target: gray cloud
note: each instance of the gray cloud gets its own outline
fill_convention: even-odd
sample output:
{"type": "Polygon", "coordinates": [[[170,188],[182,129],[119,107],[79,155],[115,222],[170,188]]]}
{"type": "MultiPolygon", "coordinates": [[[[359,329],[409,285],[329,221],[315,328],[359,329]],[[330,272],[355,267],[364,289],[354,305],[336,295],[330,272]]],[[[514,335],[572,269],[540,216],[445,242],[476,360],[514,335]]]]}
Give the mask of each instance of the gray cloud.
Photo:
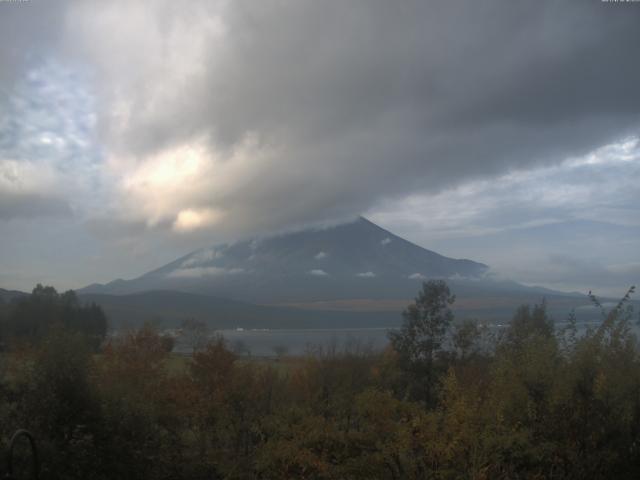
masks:
{"type": "MultiPolygon", "coordinates": [[[[634,3],[527,1],[405,1],[392,4],[378,0],[332,1],[193,1],[186,5],[173,1],[34,1],[0,3],[0,170],[19,169],[23,187],[0,183],[0,218],[59,214],[67,208],[96,235],[125,241],[147,252],[154,246],[166,252],[238,236],[345,218],[367,211],[384,211],[390,199],[404,206],[414,195],[445,195],[443,202],[459,199],[454,190],[496,180],[515,170],[529,173],[637,134],[640,123],[640,64],[635,60],[640,39],[640,8],[634,3]]],[[[442,236],[474,235],[578,218],[580,208],[623,224],[634,211],[629,204],[637,198],[625,182],[626,199],[603,206],[592,188],[582,202],[550,195],[546,204],[524,196],[502,208],[495,206],[514,193],[506,189],[496,192],[477,224],[465,224],[482,205],[465,205],[454,219],[439,218],[442,236]]],[[[553,184],[563,190],[595,173],[606,176],[608,189],[617,182],[603,169],[576,169],[553,184]]]]}
{"type": "Polygon", "coordinates": [[[426,243],[443,238],[469,238],[575,220],[604,221],[612,224],[640,226],[640,193],[635,180],[640,174],[640,139],[632,138],[620,143],[606,146],[584,156],[567,160],[556,165],[517,170],[487,179],[467,182],[456,188],[437,193],[423,193],[379,204],[368,214],[374,219],[400,230],[421,232],[426,243]],[[425,219],[430,219],[426,226],[425,219]]]}
{"type": "Polygon", "coordinates": [[[5,99],[2,99],[6,86],[11,85],[20,79],[20,73],[33,62],[50,55],[63,34],[64,18],[68,5],[68,1],[31,0],[27,2],[0,2],[0,66],[0,86],[4,87],[0,91],[0,106],[5,99]]]}
{"type": "Polygon", "coordinates": [[[98,149],[92,145],[93,141],[91,129],[96,117],[93,108],[94,98],[88,93],[81,74],[64,67],[54,60],[42,60],[26,69],[20,81],[5,91],[4,106],[0,113],[0,218],[40,217],[52,215],[71,214],[74,209],[90,207],[99,195],[99,179],[96,175],[100,154],[98,149]]]}
{"type": "Polygon", "coordinates": [[[542,255],[533,262],[526,262],[526,272],[521,271],[523,280],[531,284],[542,284],[562,290],[571,290],[585,293],[591,290],[598,295],[606,295],[614,297],[621,297],[630,286],[637,285],[640,278],[640,263],[634,262],[619,264],[607,264],[595,259],[590,259],[588,255],[582,257],[574,255],[551,254],[553,255],[542,255]]]}
{"type": "Polygon", "coordinates": [[[63,199],[47,197],[39,194],[25,194],[17,195],[0,192],[0,221],[18,218],[31,218],[43,216],[66,216],[72,213],[70,207],[63,199]]]}
{"type": "MultiPolygon", "coordinates": [[[[177,9],[169,2],[157,1],[152,14],[142,14],[139,2],[85,3],[70,10],[66,27],[68,42],[86,47],[73,50],[101,72],[102,83],[97,87],[108,103],[99,116],[103,139],[115,157],[131,156],[129,165],[140,165],[160,152],[196,144],[205,149],[203,175],[212,179],[219,168],[225,171],[224,188],[211,179],[175,196],[177,204],[153,215],[174,219],[182,209],[215,209],[228,213],[215,229],[239,231],[279,228],[298,223],[350,216],[368,208],[382,196],[395,196],[422,189],[439,189],[479,176],[488,176],[511,168],[561,160],[637,131],[640,118],[640,98],[636,93],[640,69],[633,59],[640,40],[640,9],[593,2],[403,2],[392,7],[385,2],[233,2],[225,4],[193,1],[187,9],[177,9]],[[234,169],[249,155],[248,167],[234,169]]],[[[150,217],[148,211],[130,213],[150,217]]]]}
{"type": "Polygon", "coordinates": [[[629,139],[624,142],[603,147],[582,157],[570,159],[556,165],[514,171],[491,179],[468,182],[458,187],[435,194],[421,194],[382,204],[368,213],[368,217],[393,231],[444,254],[455,256],[464,255],[490,265],[496,274],[531,284],[539,284],[562,290],[597,291],[602,294],[617,295],[628,286],[640,282],[638,271],[623,266],[637,264],[640,233],[640,191],[635,183],[640,171],[640,144],[638,139],[629,139]]]}

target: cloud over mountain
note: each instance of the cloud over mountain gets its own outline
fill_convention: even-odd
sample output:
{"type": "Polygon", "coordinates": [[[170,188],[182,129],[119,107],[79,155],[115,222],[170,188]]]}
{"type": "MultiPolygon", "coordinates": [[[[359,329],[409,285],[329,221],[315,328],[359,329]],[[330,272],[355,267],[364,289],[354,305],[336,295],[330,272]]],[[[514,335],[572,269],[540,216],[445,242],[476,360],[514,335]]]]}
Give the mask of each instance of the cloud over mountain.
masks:
{"type": "MultiPolygon", "coordinates": [[[[636,87],[640,82],[640,67],[633,60],[640,35],[637,27],[640,11],[596,2],[403,2],[392,7],[384,2],[215,2],[193,1],[186,7],[162,0],[151,2],[58,2],[53,24],[24,44],[39,59],[53,53],[43,39],[53,37],[57,60],[66,66],[82,65],[95,73],[87,85],[100,100],[95,109],[99,168],[90,173],[107,184],[103,216],[183,233],[213,227],[234,231],[279,228],[306,222],[342,218],[364,211],[382,196],[396,196],[423,189],[439,190],[451,184],[533,164],[551,162],[590,149],[637,130],[640,108],[636,87]]],[[[27,32],[41,26],[36,15],[18,14],[18,6],[4,4],[0,8],[11,13],[2,23],[19,22],[27,32]]],[[[11,61],[5,54],[3,62],[20,70],[12,78],[28,75],[38,61],[11,61]]]]}
{"type": "MultiPolygon", "coordinates": [[[[640,64],[635,60],[640,39],[640,8],[631,2],[475,1],[426,2],[410,0],[392,4],[381,1],[193,0],[186,5],[175,1],[32,0],[28,2],[0,2],[0,221],[66,216],[70,232],[81,226],[100,243],[125,244],[137,252],[164,249],[165,257],[211,238],[228,239],[320,223],[332,223],[421,194],[428,197],[480,182],[494,182],[515,171],[525,174],[639,135],[640,117],[640,64]],[[20,182],[2,180],[17,161],[20,182]]],[[[516,218],[538,199],[529,199],[529,204],[507,213],[516,218]]],[[[108,268],[113,258],[103,252],[102,268],[108,268]]],[[[29,228],[38,236],[40,229],[34,222],[29,228]]]]}

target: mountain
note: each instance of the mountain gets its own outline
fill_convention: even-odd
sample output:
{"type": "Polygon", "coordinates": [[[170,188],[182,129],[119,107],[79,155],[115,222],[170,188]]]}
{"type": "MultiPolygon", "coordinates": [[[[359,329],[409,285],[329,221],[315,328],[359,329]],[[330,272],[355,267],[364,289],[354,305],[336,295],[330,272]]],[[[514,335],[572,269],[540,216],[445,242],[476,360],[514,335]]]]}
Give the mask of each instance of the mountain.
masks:
{"type": "Polygon", "coordinates": [[[401,320],[400,313],[417,293],[424,278],[445,278],[457,297],[454,310],[459,318],[474,318],[501,323],[510,318],[516,308],[523,303],[538,303],[545,297],[550,312],[557,318],[563,318],[573,309],[589,303],[585,296],[558,292],[538,287],[530,287],[506,280],[498,280],[488,274],[488,266],[471,260],[449,258],[409,242],[361,217],[350,223],[324,228],[318,228],[203,248],[132,280],[119,279],[104,285],[94,284],[79,291],[83,300],[94,301],[104,307],[114,322],[138,322],[159,316],[171,324],[187,317],[200,318],[219,328],[238,326],[256,328],[362,326],[392,326],[401,320]]]}
{"type": "Polygon", "coordinates": [[[354,299],[410,299],[420,286],[420,281],[427,278],[447,278],[472,287],[485,276],[488,266],[466,259],[452,259],[409,242],[361,217],[354,222],[326,228],[320,228],[263,238],[258,238],[200,249],[164,266],[132,280],[119,280],[103,285],[92,285],[83,289],[81,293],[126,294],[155,290],[170,290],[229,298],[252,303],[275,304],[354,299]]]}
{"type": "Polygon", "coordinates": [[[13,290],[8,290],[0,288],[0,303],[9,303],[15,299],[23,297],[29,294],[21,291],[13,290]]]}

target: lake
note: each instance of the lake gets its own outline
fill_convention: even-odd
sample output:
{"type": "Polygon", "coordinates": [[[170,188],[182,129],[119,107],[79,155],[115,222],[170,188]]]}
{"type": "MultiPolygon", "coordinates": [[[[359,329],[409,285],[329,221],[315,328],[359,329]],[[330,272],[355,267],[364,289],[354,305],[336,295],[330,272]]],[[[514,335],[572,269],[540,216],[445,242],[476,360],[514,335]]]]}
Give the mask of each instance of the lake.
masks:
{"type": "MultiPolygon", "coordinates": [[[[228,343],[230,348],[240,354],[259,356],[276,356],[278,351],[282,354],[293,355],[299,355],[304,354],[315,348],[334,348],[338,351],[346,349],[367,348],[375,350],[383,350],[388,342],[387,333],[394,328],[377,328],[315,329],[227,329],[214,331],[213,335],[218,334],[223,336],[228,343]]],[[[191,347],[181,342],[178,337],[174,351],[178,353],[191,353],[191,347]]],[[[600,322],[587,321],[578,323],[579,332],[583,333],[587,327],[596,327],[600,322]]],[[[487,325],[491,331],[496,331],[506,327],[504,324],[487,325]]],[[[566,322],[555,322],[556,331],[566,326],[566,322]]],[[[638,326],[633,323],[632,327],[637,335],[638,326]]]]}
{"type": "MultiPolygon", "coordinates": [[[[241,329],[218,330],[214,333],[222,335],[229,344],[230,348],[239,353],[261,356],[275,356],[278,350],[283,349],[282,353],[293,355],[303,354],[315,347],[343,349],[347,347],[352,348],[370,348],[378,350],[384,348],[388,342],[387,337],[388,328],[361,328],[359,329],[241,329]]],[[[174,350],[179,353],[190,353],[190,347],[181,343],[179,339],[174,350]]]]}

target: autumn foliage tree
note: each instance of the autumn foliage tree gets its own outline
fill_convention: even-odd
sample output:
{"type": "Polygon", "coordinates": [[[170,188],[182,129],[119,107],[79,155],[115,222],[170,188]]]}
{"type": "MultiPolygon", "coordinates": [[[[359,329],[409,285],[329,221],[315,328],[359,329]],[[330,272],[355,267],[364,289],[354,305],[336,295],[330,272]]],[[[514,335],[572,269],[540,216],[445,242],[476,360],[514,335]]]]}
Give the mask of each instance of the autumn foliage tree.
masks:
{"type": "Polygon", "coordinates": [[[435,400],[434,390],[436,380],[442,369],[441,357],[445,351],[444,347],[446,337],[454,317],[450,307],[455,302],[455,295],[451,294],[448,284],[441,280],[432,280],[423,283],[422,289],[413,303],[406,308],[403,313],[404,322],[399,330],[389,332],[389,338],[391,345],[398,355],[399,368],[407,374],[407,383],[408,393],[411,398],[419,399],[430,403],[435,400]]]}
{"type": "MultiPolygon", "coordinates": [[[[444,282],[427,282],[404,315],[405,325],[391,336],[390,346],[380,353],[357,345],[317,347],[301,357],[260,360],[235,354],[222,337],[212,337],[190,357],[169,353],[161,333],[149,325],[111,337],[97,355],[84,335],[55,327],[37,342],[4,352],[0,366],[0,433],[26,426],[37,435],[44,479],[305,479],[309,480],[368,479],[569,479],[637,478],[640,473],[640,350],[634,330],[635,315],[630,301],[633,289],[610,311],[592,297],[603,316],[597,325],[584,328],[573,314],[563,328],[557,329],[543,304],[517,309],[509,325],[491,337],[476,322],[453,322],[453,296],[444,282]]],[[[7,437],[0,435],[0,446],[6,446],[7,437]]]]}

